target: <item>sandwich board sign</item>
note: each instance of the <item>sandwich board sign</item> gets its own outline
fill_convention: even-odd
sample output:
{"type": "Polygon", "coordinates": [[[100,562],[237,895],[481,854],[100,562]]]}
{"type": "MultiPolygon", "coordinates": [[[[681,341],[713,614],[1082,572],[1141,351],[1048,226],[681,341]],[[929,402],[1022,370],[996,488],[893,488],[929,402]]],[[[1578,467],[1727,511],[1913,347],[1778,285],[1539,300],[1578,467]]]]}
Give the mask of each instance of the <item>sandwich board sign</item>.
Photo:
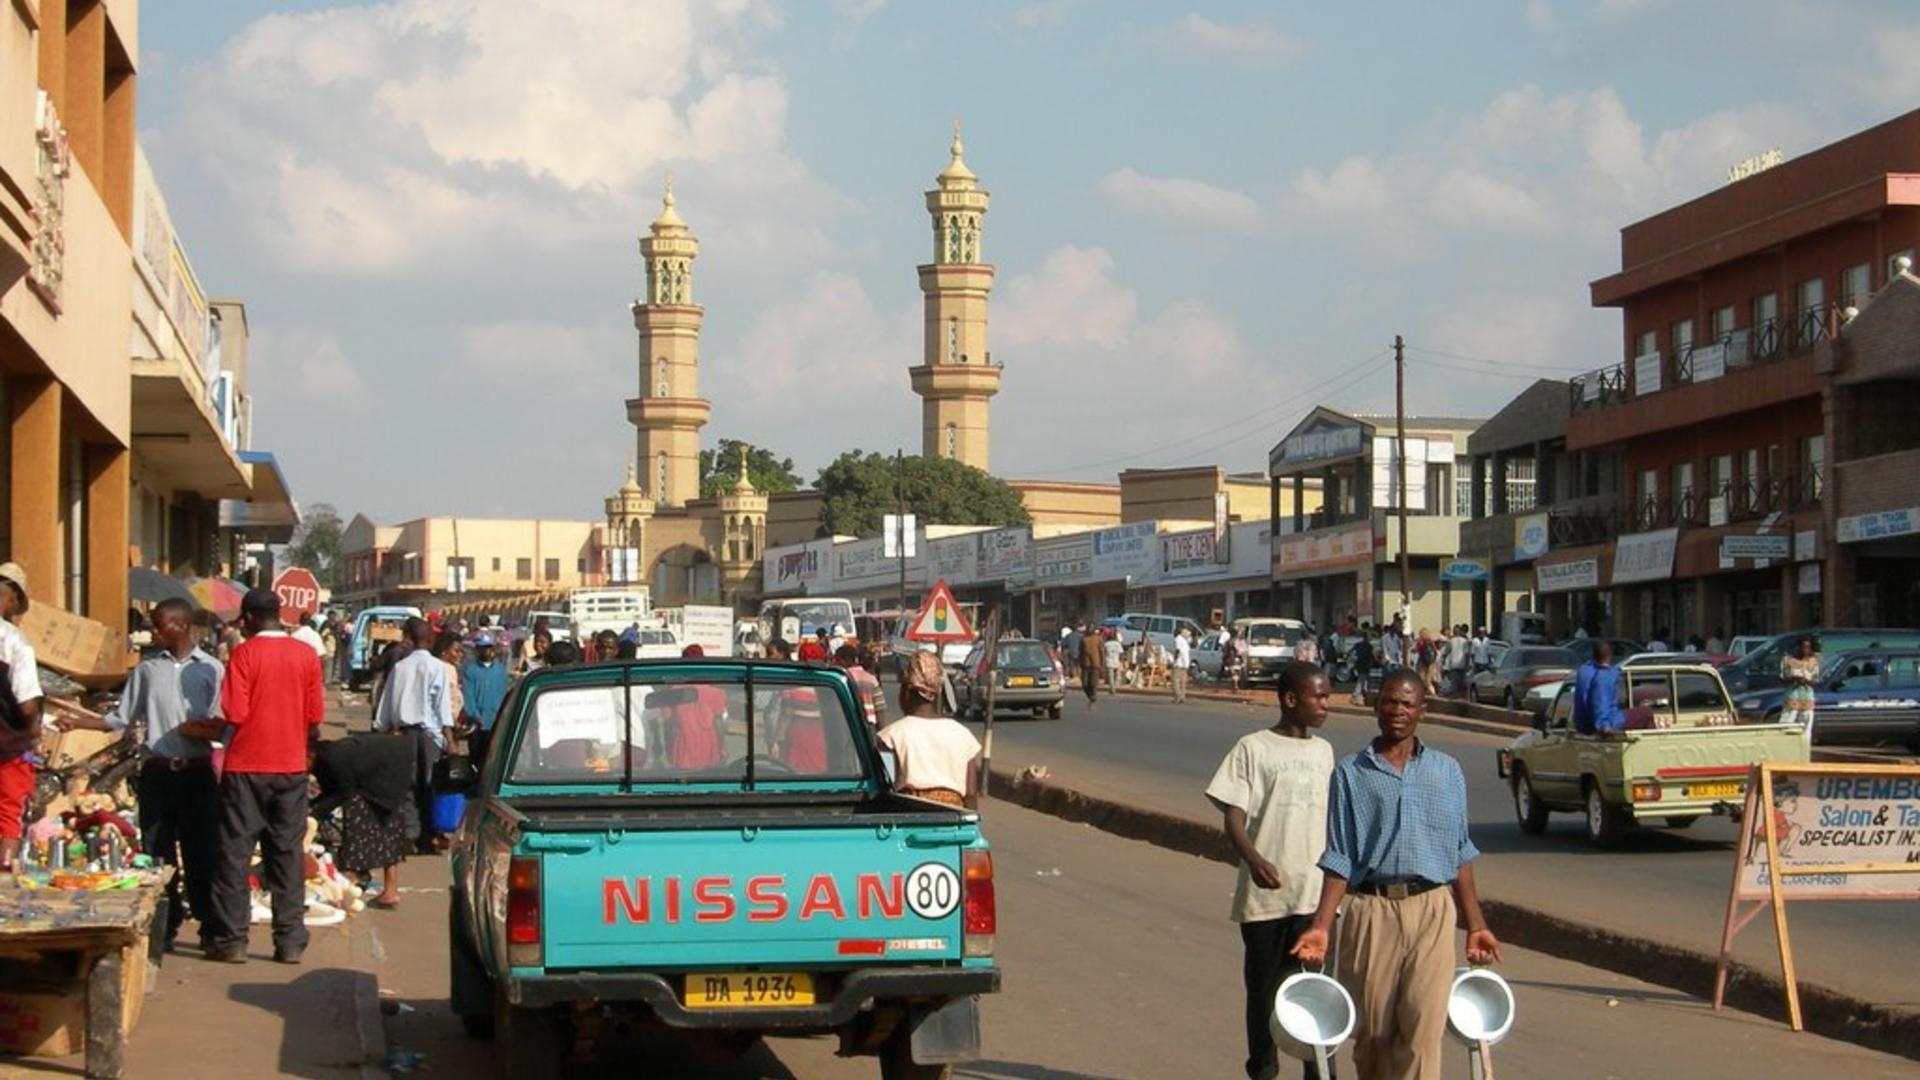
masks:
{"type": "Polygon", "coordinates": [[[973,632],[945,580],[938,580],[927,593],[906,635],[908,639],[921,642],[943,643],[948,642],[970,642],[975,639],[973,632]]]}
{"type": "Polygon", "coordinates": [[[1774,764],[1756,764],[1749,780],[1715,980],[1714,1008],[1723,1004],[1734,936],[1762,911],[1772,910],[1790,1021],[1794,1031],[1803,1028],[1787,915],[1788,902],[1831,900],[1920,900],[1920,765],[1830,763],[1774,764]]]}

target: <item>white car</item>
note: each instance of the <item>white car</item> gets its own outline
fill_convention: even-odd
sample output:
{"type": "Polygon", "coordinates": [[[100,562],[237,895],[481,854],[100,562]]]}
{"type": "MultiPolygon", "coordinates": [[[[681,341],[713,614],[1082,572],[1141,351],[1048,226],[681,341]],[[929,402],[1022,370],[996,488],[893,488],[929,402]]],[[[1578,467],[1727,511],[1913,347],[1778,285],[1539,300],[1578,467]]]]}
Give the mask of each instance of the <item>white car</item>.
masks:
{"type": "Polygon", "coordinates": [[[636,659],[667,659],[681,657],[681,646],[672,630],[664,628],[643,628],[638,631],[639,638],[636,651],[636,659]]]}

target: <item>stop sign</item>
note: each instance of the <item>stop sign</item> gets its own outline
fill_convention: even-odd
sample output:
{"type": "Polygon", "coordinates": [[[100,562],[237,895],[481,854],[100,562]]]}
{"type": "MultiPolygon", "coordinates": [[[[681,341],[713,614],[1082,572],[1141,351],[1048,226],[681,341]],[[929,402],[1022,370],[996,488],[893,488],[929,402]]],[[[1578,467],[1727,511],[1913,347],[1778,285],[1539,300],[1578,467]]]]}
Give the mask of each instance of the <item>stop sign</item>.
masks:
{"type": "Polygon", "coordinates": [[[312,572],[301,568],[288,568],[275,577],[271,590],[279,597],[281,604],[281,621],[290,625],[304,621],[317,611],[319,602],[319,585],[312,572]]]}

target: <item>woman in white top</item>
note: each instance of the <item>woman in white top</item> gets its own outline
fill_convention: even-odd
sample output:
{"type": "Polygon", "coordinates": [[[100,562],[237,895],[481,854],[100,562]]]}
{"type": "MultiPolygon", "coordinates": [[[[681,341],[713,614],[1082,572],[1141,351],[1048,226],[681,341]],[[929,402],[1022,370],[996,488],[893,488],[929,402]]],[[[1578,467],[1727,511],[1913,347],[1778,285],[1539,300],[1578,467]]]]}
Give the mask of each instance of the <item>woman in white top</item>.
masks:
{"type": "Polygon", "coordinates": [[[896,760],[896,791],[957,807],[976,808],[978,799],[978,760],[982,747],[971,731],[938,709],[945,673],[935,653],[920,651],[908,654],[901,678],[899,704],[902,715],[879,732],[880,743],[894,753],[896,760]]]}

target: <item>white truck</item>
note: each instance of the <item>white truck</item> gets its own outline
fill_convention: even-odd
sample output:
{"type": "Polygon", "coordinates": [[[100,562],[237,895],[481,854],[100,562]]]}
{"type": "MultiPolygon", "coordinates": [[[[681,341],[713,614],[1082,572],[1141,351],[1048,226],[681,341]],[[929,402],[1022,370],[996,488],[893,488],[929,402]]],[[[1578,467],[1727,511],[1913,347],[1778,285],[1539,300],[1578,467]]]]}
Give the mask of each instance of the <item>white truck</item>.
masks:
{"type": "Polygon", "coordinates": [[[575,589],[568,596],[568,611],[576,640],[585,641],[601,630],[611,630],[617,634],[636,624],[646,624],[651,619],[650,591],[642,586],[575,589]]]}
{"type": "Polygon", "coordinates": [[[798,597],[790,599],[771,599],[763,602],[759,618],[761,641],[768,642],[780,637],[796,648],[803,637],[811,637],[820,628],[828,629],[830,637],[836,641],[852,635],[855,622],[852,603],[845,598],[829,597],[798,597]]]}
{"type": "Polygon", "coordinates": [[[733,609],[725,606],[691,604],[680,607],[656,609],[655,614],[658,624],[672,631],[679,645],[699,644],[707,657],[727,657],[733,654],[733,632],[735,617],[733,609]]]}

